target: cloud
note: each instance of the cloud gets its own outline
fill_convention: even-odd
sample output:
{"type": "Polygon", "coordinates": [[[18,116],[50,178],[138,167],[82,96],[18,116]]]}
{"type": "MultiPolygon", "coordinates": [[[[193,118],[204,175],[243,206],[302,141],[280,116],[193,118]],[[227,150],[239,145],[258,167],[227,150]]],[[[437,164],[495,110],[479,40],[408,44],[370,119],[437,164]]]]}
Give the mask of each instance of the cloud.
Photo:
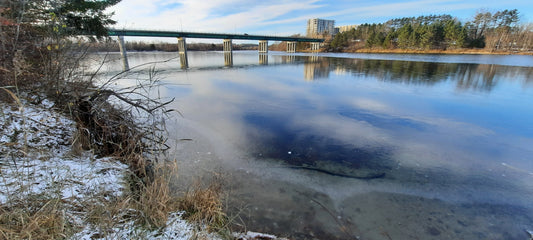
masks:
{"type": "Polygon", "coordinates": [[[331,11],[326,11],[317,15],[316,13],[303,15],[292,18],[275,20],[263,23],[266,24],[285,24],[293,22],[298,22],[317,17],[334,19],[338,17],[348,16],[354,20],[367,18],[370,17],[407,17],[419,15],[426,13],[434,13],[446,11],[450,13],[455,10],[470,9],[478,8],[480,6],[473,3],[465,3],[461,1],[451,0],[440,0],[436,1],[428,0],[423,0],[419,1],[413,1],[393,3],[377,4],[366,6],[361,2],[354,6],[347,6],[341,10],[331,11]]]}
{"type": "Polygon", "coordinates": [[[127,28],[207,32],[249,33],[260,34],[287,35],[305,32],[306,21],[311,18],[323,18],[336,20],[337,25],[383,22],[391,18],[416,16],[432,14],[448,14],[460,18],[471,17],[480,6],[493,9],[518,8],[524,16],[531,15],[531,8],[525,0],[511,0],[503,2],[474,0],[470,1],[448,0],[403,0],[369,1],[339,0],[334,2],[321,0],[272,0],[268,1],[252,0],[212,0],[208,2],[195,0],[123,0],[118,4],[109,10],[116,12],[115,18],[118,22],[116,28],[127,28]]]}
{"type": "Polygon", "coordinates": [[[316,4],[317,0],[299,1],[271,1],[267,2],[261,1],[227,0],[218,0],[210,1],[208,5],[204,2],[195,0],[164,0],[152,1],[130,0],[124,0],[111,9],[116,13],[115,17],[118,21],[117,27],[130,28],[152,28],[168,30],[201,31],[227,32],[260,26],[281,16],[296,11],[306,10],[319,8],[321,6],[316,4]]]}

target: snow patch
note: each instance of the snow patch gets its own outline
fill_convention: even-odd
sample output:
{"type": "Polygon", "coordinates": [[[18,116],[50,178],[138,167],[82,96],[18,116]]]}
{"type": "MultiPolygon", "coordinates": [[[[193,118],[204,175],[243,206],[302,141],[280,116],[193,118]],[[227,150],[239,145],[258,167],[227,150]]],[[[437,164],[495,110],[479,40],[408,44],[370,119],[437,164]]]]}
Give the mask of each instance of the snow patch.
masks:
{"type": "Polygon", "coordinates": [[[234,236],[237,240],[288,240],[285,238],[277,238],[277,236],[269,234],[260,233],[256,232],[249,231],[245,233],[235,233],[234,236]]]}

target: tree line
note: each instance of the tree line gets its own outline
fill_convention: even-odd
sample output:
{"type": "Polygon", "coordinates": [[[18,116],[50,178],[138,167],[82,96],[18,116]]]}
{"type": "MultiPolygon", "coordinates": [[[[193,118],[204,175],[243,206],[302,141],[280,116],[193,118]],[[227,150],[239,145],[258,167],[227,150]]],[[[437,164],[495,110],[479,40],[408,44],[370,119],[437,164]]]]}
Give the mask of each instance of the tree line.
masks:
{"type": "Polygon", "coordinates": [[[528,51],[533,49],[533,24],[529,23],[521,24],[519,20],[519,13],[517,9],[493,12],[483,11],[476,14],[472,20],[464,23],[449,14],[398,18],[389,20],[385,23],[373,24],[363,24],[348,31],[336,34],[327,47],[329,51],[339,51],[362,48],[405,49],[423,50],[436,49],[441,50],[467,48],[482,48],[492,51],[528,51]]]}

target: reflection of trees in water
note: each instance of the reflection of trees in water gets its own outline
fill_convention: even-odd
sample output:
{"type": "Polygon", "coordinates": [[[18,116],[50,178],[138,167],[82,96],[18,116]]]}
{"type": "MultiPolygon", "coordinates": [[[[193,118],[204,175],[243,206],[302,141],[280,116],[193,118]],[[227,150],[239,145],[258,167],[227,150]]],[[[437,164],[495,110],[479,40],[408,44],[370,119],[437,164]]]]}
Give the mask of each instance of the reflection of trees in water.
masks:
{"type": "MultiPolygon", "coordinates": [[[[526,77],[524,83],[525,86],[531,87],[533,84],[533,77],[526,77]]],[[[533,68],[527,68],[525,75],[526,76],[533,76],[533,68]]]]}
{"type": "Polygon", "coordinates": [[[457,89],[464,90],[470,89],[484,91],[491,91],[496,84],[495,78],[496,74],[496,70],[497,66],[493,65],[459,65],[454,78],[457,82],[457,89]]]}
{"type": "MultiPolygon", "coordinates": [[[[533,69],[528,67],[522,67],[480,64],[447,63],[404,61],[380,60],[350,59],[334,58],[332,59],[322,58],[312,63],[323,62],[319,66],[325,66],[322,64],[329,64],[328,68],[322,67],[318,68],[314,68],[315,73],[318,71],[335,71],[338,73],[348,72],[358,76],[368,76],[383,81],[395,82],[408,84],[429,85],[433,85],[440,82],[449,81],[455,81],[459,90],[491,91],[497,85],[498,81],[514,81],[518,80],[523,81],[524,86],[533,84],[533,80],[527,77],[533,73],[533,69]]],[[[323,76],[326,74],[319,74],[323,76]]]]}

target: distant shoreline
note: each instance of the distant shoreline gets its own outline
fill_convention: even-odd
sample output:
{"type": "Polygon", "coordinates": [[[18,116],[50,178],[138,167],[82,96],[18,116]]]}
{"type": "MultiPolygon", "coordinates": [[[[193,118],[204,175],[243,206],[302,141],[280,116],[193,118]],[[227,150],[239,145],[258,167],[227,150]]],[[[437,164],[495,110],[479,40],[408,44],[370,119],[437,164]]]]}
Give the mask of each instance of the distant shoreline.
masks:
{"type": "Polygon", "coordinates": [[[533,55],[533,52],[504,51],[490,51],[483,49],[465,49],[443,50],[427,50],[405,49],[370,49],[365,48],[361,49],[357,49],[355,50],[351,49],[339,52],[340,53],[374,53],[405,54],[469,54],[490,55],[533,55]]]}

